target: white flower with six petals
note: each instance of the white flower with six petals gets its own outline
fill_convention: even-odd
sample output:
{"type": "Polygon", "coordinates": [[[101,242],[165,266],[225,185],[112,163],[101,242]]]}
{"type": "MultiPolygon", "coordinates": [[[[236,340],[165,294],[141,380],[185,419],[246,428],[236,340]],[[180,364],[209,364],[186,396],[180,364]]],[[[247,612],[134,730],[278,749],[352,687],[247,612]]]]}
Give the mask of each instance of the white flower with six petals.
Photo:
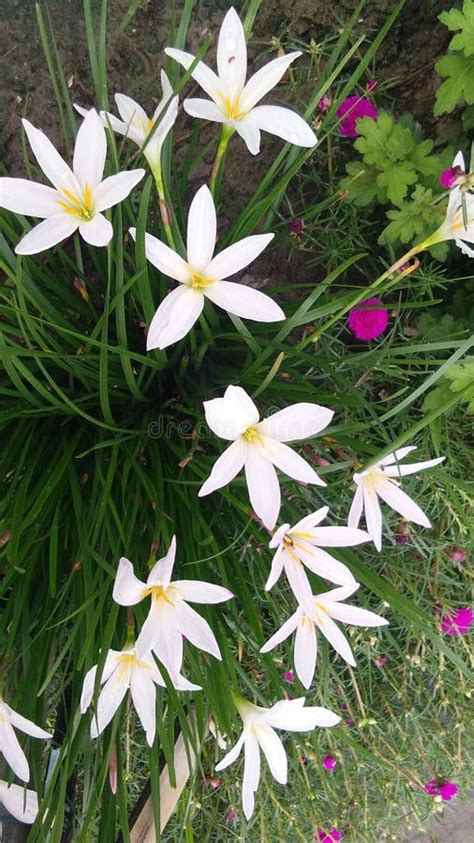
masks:
{"type": "Polygon", "coordinates": [[[0,751],[9,765],[17,776],[24,782],[28,782],[30,777],[29,765],[25,755],[19,743],[15,733],[14,728],[21,730],[24,733],[36,738],[45,740],[49,739],[53,736],[33,723],[33,722],[17,713],[0,698],[0,751]]]}
{"type": "Polygon", "coordinates": [[[0,206],[18,214],[38,217],[44,220],[24,236],[15,249],[16,254],[36,254],[57,244],[78,230],[85,241],[93,246],[107,246],[113,236],[113,227],[101,212],[124,200],[144,175],[146,170],[137,169],[112,175],[102,181],[107,149],[105,131],[99,116],[95,110],[90,110],[83,122],[76,138],[72,171],[43,132],[37,129],[27,120],[22,121],[31,147],[39,165],[54,187],[18,178],[0,177],[0,206]]]}
{"type": "MultiPolygon", "coordinates": [[[[288,142],[303,147],[313,147],[317,142],[316,136],[303,118],[288,108],[270,105],[256,106],[259,101],[277,84],[294,60],[300,56],[301,52],[296,51],[272,60],[253,75],[246,84],[247,68],[247,49],[244,29],[236,11],[232,6],[226,14],[221,27],[217,49],[217,75],[201,60],[192,72],[192,76],[211,99],[189,98],[184,101],[184,109],[191,116],[227,125],[238,132],[253,155],[260,151],[261,130],[277,136],[288,142]]],[[[196,59],[193,55],[175,48],[166,48],[164,52],[188,70],[196,59]]]]}
{"type": "Polygon", "coordinates": [[[326,485],[307,462],[285,443],[315,436],[328,425],[334,415],[333,411],[318,405],[302,402],[286,408],[261,421],[256,405],[242,387],[228,386],[223,397],[204,402],[206,421],[215,435],[233,442],[216,461],[210,475],[197,494],[202,497],[226,485],[244,468],[252,508],[268,529],[273,529],[277,520],[281,503],[280,487],[275,467],[299,482],[326,485]]]}

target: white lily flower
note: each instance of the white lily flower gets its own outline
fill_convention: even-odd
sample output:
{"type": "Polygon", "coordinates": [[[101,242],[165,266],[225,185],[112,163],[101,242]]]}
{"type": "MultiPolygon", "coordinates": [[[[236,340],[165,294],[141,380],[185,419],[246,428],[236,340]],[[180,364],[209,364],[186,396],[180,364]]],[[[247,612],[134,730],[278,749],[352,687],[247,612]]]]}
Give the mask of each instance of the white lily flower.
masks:
{"type": "Polygon", "coordinates": [[[310,403],[298,403],[282,410],[261,421],[255,404],[242,387],[228,386],[223,397],[204,402],[206,421],[215,435],[233,442],[216,461],[210,475],[197,494],[202,497],[226,485],[244,468],[249,495],[253,509],[269,530],[273,529],[277,520],[281,503],[281,493],[275,467],[299,482],[326,485],[307,462],[285,443],[315,436],[329,424],[334,414],[332,410],[310,403]]]}
{"type": "MultiPolygon", "coordinates": [[[[465,255],[474,258],[474,249],[470,248],[467,243],[474,244],[474,195],[464,190],[460,186],[456,186],[450,191],[445,219],[440,227],[429,239],[431,244],[452,239],[465,255]]],[[[461,152],[458,152],[453,161],[452,168],[461,167],[464,172],[465,167],[464,158],[461,152]]]]}
{"type": "Polygon", "coordinates": [[[10,784],[0,779],[0,802],[11,815],[20,822],[27,824],[32,824],[35,820],[38,813],[38,798],[36,792],[25,788],[16,784],[10,784]]]}
{"type": "Polygon", "coordinates": [[[107,150],[105,131],[99,116],[95,110],[90,110],[83,122],[76,138],[73,161],[73,170],[69,167],[43,132],[37,129],[27,120],[22,121],[31,147],[39,165],[54,187],[17,178],[0,177],[0,206],[19,214],[37,217],[44,220],[22,238],[14,251],[18,254],[35,254],[56,245],[74,233],[77,229],[86,242],[95,246],[106,246],[112,238],[113,228],[102,212],[125,199],[146,172],[142,168],[116,174],[102,180],[107,150]]]}
{"type": "Polygon", "coordinates": [[[183,635],[191,644],[221,660],[221,654],[217,641],[208,623],[193,609],[189,606],[187,601],[208,604],[223,602],[233,597],[233,593],[224,587],[197,580],[179,580],[170,582],[176,554],[176,539],[173,537],[168,554],[162,559],[158,560],[150,572],[146,583],[141,581],[135,576],[132,563],[126,558],[120,559],[113,590],[113,598],[119,605],[126,606],[136,605],[148,596],[152,598],[151,608],[137,640],[137,650],[141,653],[147,653],[151,648],[166,668],[174,685],[178,687],[177,683],[183,660],[183,635]]]}
{"type": "Polygon", "coordinates": [[[317,627],[340,656],[353,667],[356,663],[351,648],[346,638],[333,619],[356,626],[375,627],[388,625],[388,621],[373,612],[357,607],[344,605],[340,602],[345,600],[359,588],[357,581],[353,585],[343,586],[321,594],[312,596],[311,601],[305,601],[304,605],[300,605],[297,610],[267,642],[259,651],[263,653],[269,652],[296,630],[294,650],[294,661],[296,673],[305,688],[309,688],[315,673],[317,650],[316,628],[317,627]]]}
{"type": "Polygon", "coordinates": [[[269,544],[270,548],[277,548],[266,585],[264,590],[269,591],[277,581],[284,570],[292,590],[299,603],[312,599],[311,587],[304,566],[321,577],[339,585],[354,585],[356,581],[349,568],[321,548],[328,547],[352,547],[371,540],[365,531],[348,527],[317,527],[327,515],[330,508],[326,506],[303,518],[292,527],[288,524],[282,525],[274,534],[269,544]]]}
{"type": "Polygon", "coordinates": [[[357,527],[364,509],[367,530],[373,541],[377,550],[381,551],[382,541],[382,517],[379,502],[379,497],[392,508],[406,519],[427,528],[431,527],[430,521],[418,505],[401,489],[399,479],[405,476],[440,464],[446,457],[442,457],[417,463],[402,465],[398,463],[417,446],[408,446],[399,449],[374,464],[364,471],[353,475],[353,479],[357,488],[349,513],[348,522],[349,527],[357,527]]]}
{"type": "Polygon", "coordinates": [[[272,776],[281,784],[287,784],[287,756],[281,740],[274,730],[281,729],[288,731],[301,732],[311,731],[317,727],[329,727],[337,725],[341,718],[326,708],[320,707],[304,707],[305,698],[280,701],[270,708],[266,708],[254,705],[234,694],[235,701],[243,722],[243,731],[238,741],[230,751],[216,766],[216,772],[225,769],[237,759],[243,747],[245,755],[242,792],[244,813],[248,821],[252,815],[260,777],[260,749],[262,749],[268,763],[272,776]]]}
{"type": "MultiPolygon", "coordinates": [[[[270,297],[259,291],[245,285],[224,280],[244,268],[259,256],[273,238],[274,234],[253,235],[236,242],[213,257],[216,239],[217,221],[213,198],[209,188],[205,184],[197,192],[190,206],[187,230],[187,261],[153,235],[145,234],[145,251],[148,260],[164,274],[180,283],[162,302],[155,313],[147,334],[147,350],[158,348],[162,349],[182,339],[190,330],[201,314],[206,298],[228,312],[243,318],[263,322],[271,322],[285,319],[285,313],[270,297]]],[[[135,239],[137,230],[131,227],[130,234],[135,239]]]]}
{"type": "Polygon", "coordinates": [[[0,698],[0,751],[9,765],[17,776],[24,782],[28,782],[30,777],[29,766],[25,755],[21,747],[15,734],[14,728],[18,729],[27,734],[36,738],[45,740],[50,739],[52,735],[37,726],[31,721],[17,713],[0,698]]]}
{"type": "MultiPolygon", "coordinates": [[[[225,15],[219,35],[217,50],[217,75],[201,60],[191,74],[211,100],[189,98],[184,101],[184,109],[191,116],[227,125],[238,132],[253,155],[260,151],[261,130],[277,136],[288,142],[303,147],[313,147],[317,142],[316,136],[303,118],[288,108],[270,105],[256,106],[259,101],[277,84],[294,60],[300,56],[302,52],[296,51],[270,61],[246,82],[247,70],[247,53],[244,29],[236,11],[232,6],[225,15]]],[[[166,48],[164,52],[188,70],[196,59],[193,55],[175,48],[166,48]]]]}
{"type": "MultiPolygon", "coordinates": [[[[115,100],[121,119],[106,111],[100,111],[99,115],[105,128],[110,128],[117,133],[128,138],[138,145],[141,150],[145,145],[144,154],[152,170],[160,166],[160,159],[162,146],[177,117],[179,96],[175,96],[170,100],[173,94],[173,90],[166,74],[162,69],[161,78],[163,96],[150,119],[144,110],[136,101],[122,93],[115,94],[115,100]],[[154,125],[161,116],[161,120],[155,131],[152,132],[154,125]],[[164,115],[163,112],[169,100],[169,105],[164,115]]],[[[83,117],[87,116],[89,110],[75,104],[76,109],[83,117]]]]}
{"type": "MultiPolygon", "coordinates": [[[[92,738],[98,737],[111,721],[129,689],[133,703],[146,735],[147,743],[151,746],[154,740],[156,728],[156,686],[166,687],[165,682],[151,654],[141,654],[136,646],[127,647],[121,651],[109,650],[104,665],[100,681],[103,686],[98,698],[96,710],[92,719],[90,733],[92,738]]],[[[87,672],[84,680],[79,710],[84,714],[92,702],[97,670],[97,664],[87,672]]],[[[175,677],[175,687],[179,690],[187,691],[200,690],[200,686],[195,685],[177,673],[175,677]]]]}

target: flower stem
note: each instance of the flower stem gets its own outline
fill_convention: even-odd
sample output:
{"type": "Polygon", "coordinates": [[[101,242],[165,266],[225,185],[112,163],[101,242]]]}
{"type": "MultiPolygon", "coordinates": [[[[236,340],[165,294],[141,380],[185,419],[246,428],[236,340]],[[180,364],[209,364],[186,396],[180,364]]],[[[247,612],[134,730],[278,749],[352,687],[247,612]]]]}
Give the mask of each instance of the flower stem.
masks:
{"type": "Polygon", "coordinates": [[[176,250],[174,238],[170,223],[171,217],[170,211],[167,204],[164,191],[164,187],[160,167],[158,166],[152,170],[159,201],[159,208],[162,221],[168,243],[173,250],[176,250]]]}
{"type": "Polygon", "coordinates": [[[220,139],[215,158],[213,164],[210,177],[210,189],[213,196],[215,195],[216,183],[224,156],[230,139],[235,130],[233,127],[223,123],[222,127],[220,139]]]}

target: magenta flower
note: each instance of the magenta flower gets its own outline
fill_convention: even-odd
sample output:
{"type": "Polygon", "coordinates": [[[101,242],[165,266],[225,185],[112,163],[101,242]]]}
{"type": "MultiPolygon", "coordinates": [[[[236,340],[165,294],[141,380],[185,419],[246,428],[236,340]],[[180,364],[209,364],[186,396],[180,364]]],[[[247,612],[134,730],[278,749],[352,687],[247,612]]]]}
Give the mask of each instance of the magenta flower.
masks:
{"type": "Polygon", "coordinates": [[[299,218],[292,218],[288,221],[287,226],[291,233],[295,234],[299,234],[303,231],[304,227],[304,221],[299,218]]]}
{"type": "Polygon", "coordinates": [[[330,831],[326,831],[322,829],[318,829],[315,838],[316,841],[319,841],[319,843],[334,843],[338,841],[342,840],[342,835],[340,831],[334,826],[330,831]]]}
{"type": "Polygon", "coordinates": [[[337,760],[332,755],[328,755],[324,757],[322,762],[323,766],[326,770],[333,770],[336,768],[337,764],[337,760]]]}
{"type": "Polygon", "coordinates": [[[381,306],[383,301],[376,297],[372,297],[362,301],[349,312],[348,323],[349,330],[360,340],[372,340],[378,338],[386,330],[389,319],[389,310],[381,306]]]}
{"type": "Polygon", "coordinates": [[[332,101],[330,97],[326,94],[319,100],[318,105],[318,107],[320,111],[325,112],[330,108],[332,101]]]}
{"type": "Polygon", "coordinates": [[[441,617],[441,631],[453,636],[464,634],[468,631],[474,619],[474,611],[468,607],[460,608],[455,612],[452,612],[441,617]]]}
{"type": "Polygon", "coordinates": [[[453,782],[448,781],[440,782],[435,779],[425,782],[424,789],[426,793],[435,797],[440,797],[444,801],[449,801],[459,792],[459,787],[453,782]]]}
{"type": "Polygon", "coordinates": [[[440,175],[439,179],[440,183],[444,188],[449,189],[453,187],[461,181],[466,174],[461,166],[454,166],[444,170],[440,175]]]}
{"type": "Polygon", "coordinates": [[[292,683],[294,680],[294,675],[292,670],[290,670],[283,673],[283,677],[284,681],[288,683],[292,683]]]}
{"type": "Polygon", "coordinates": [[[378,88],[378,84],[379,84],[377,80],[371,79],[373,80],[370,80],[366,83],[365,90],[368,94],[372,93],[378,88]]]}
{"type": "Polygon", "coordinates": [[[336,117],[340,120],[339,127],[340,134],[349,137],[357,137],[359,133],[356,125],[358,120],[363,117],[369,117],[376,121],[378,114],[377,110],[372,102],[365,98],[357,95],[352,95],[344,100],[338,108],[336,112],[336,117]]]}
{"type": "Polygon", "coordinates": [[[454,546],[450,548],[449,557],[450,561],[458,563],[462,563],[466,561],[467,554],[464,548],[458,546],[454,546]]]}

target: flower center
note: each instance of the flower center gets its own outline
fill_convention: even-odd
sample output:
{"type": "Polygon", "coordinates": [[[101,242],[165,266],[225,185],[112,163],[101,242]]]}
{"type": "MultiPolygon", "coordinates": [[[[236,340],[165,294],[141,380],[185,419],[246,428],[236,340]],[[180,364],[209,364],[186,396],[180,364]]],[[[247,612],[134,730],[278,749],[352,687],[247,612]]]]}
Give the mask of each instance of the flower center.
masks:
{"type": "Polygon", "coordinates": [[[244,431],[242,435],[244,439],[248,442],[253,442],[260,439],[259,433],[256,427],[252,426],[244,431]]]}
{"type": "Polygon", "coordinates": [[[245,115],[245,111],[242,110],[240,103],[240,95],[233,98],[222,96],[222,100],[223,110],[227,118],[232,121],[238,121],[245,115]]]}
{"type": "Polygon", "coordinates": [[[62,188],[60,191],[67,201],[57,200],[57,204],[62,208],[65,213],[78,217],[82,222],[88,222],[92,220],[95,214],[92,203],[92,193],[86,181],[82,197],[76,196],[73,192],[66,188],[62,188]]]}
{"type": "Polygon", "coordinates": [[[147,588],[144,594],[144,596],[150,595],[154,601],[164,601],[170,605],[174,607],[175,604],[170,595],[167,589],[162,586],[152,586],[147,588]]]}
{"type": "Polygon", "coordinates": [[[287,546],[288,547],[293,547],[294,542],[290,535],[284,535],[283,540],[283,544],[287,546]]]}
{"type": "Polygon", "coordinates": [[[187,285],[192,289],[200,291],[216,283],[211,279],[204,278],[202,275],[193,272],[190,280],[187,285]]]}

